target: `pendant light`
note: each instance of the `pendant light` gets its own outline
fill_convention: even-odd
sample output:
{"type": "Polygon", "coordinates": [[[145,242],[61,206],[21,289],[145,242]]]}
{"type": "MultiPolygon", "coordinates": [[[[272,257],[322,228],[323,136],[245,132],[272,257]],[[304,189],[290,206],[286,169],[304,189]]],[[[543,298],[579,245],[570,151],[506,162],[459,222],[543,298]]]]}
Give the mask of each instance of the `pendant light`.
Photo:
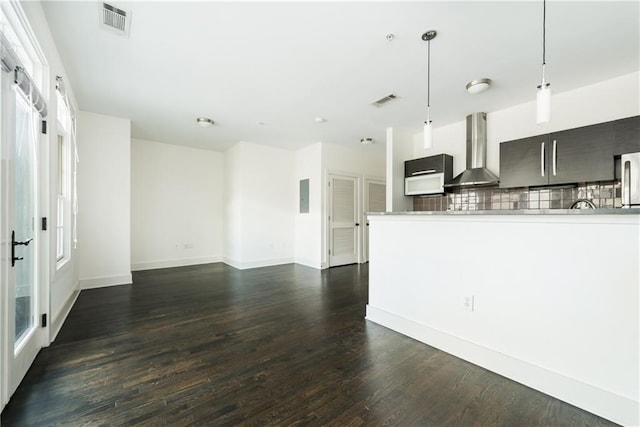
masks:
{"type": "Polygon", "coordinates": [[[538,90],[536,99],[537,103],[537,119],[536,117],[537,124],[546,123],[550,121],[551,105],[551,94],[550,83],[547,83],[545,78],[546,56],[546,0],[543,0],[543,36],[542,53],[543,51],[542,60],[542,79],[541,84],[537,86],[538,90]]]}
{"type": "Polygon", "coordinates": [[[432,148],[433,142],[433,133],[432,122],[430,116],[430,44],[431,40],[435,38],[438,32],[432,30],[425,32],[422,36],[422,40],[427,42],[428,47],[427,76],[427,118],[424,123],[423,140],[424,145],[424,149],[428,149],[432,148]]]}

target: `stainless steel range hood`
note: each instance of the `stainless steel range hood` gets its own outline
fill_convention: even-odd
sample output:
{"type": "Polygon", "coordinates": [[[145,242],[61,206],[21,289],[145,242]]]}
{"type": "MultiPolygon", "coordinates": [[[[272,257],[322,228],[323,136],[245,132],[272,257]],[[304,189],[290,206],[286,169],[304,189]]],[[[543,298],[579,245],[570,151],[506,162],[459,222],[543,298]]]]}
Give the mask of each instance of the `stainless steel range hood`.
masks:
{"type": "Polygon", "coordinates": [[[459,174],[449,183],[445,187],[455,187],[476,186],[493,185],[498,184],[499,178],[485,167],[486,161],[487,140],[486,113],[481,112],[471,114],[466,117],[466,170],[459,174]]]}

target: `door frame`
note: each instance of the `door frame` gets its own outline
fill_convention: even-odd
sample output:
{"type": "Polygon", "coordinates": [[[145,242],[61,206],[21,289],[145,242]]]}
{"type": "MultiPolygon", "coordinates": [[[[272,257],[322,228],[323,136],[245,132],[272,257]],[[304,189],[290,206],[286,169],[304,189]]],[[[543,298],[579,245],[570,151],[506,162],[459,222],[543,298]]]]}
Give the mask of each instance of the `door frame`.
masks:
{"type": "MultiPolygon", "coordinates": [[[[32,343],[25,343],[21,351],[38,351],[49,344],[48,326],[42,327],[40,315],[49,313],[49,287],[48,283],[49,273],[49,241],[47,232],[42,230],[40,218],[48,216],[48,193],[49,185],[48,172],[48,137],[38,131],[35,143],[35,193],[36,203],[34,237],[36,264],[35,289],[37,300],[33,315],[34,319],[35,333],[30,339],[32,343]]],[[[4,243],[3,248],[0,274],[2,309],[0,320],[0,326],[2,333],[0,374],[2,381],[0,389],[2,408],[7,404],[12,394],[15,380],[10,372],[14,369],[14,334],[10,327],[10,315],[15,315],[15,301],[9,298],[9,285],[13,267],[9,266],[11,254],[9,239],[13,227],[11,222],[14,206],[10,201],[9,193],[15,191],[11,186],[14,179],[9,176],[14,170],[4,162],[5,167],[0,174],[0,197],[3,201],[0,213],[0,234],[4,243]],[[13,309],[10,309],[13,302],[13,309]]],[[[12,135],[6,135],[12,128],[4,121],[9,119],[7,110],[2,109],[0,116],[4,124],[1,129],[0,144],[3,159],[8,159],[7,155],[14,155],[11,141],[12,135]]],[[[29,366],[35,359],[35,355],[33,359],[28,361],[29,366]]],[[[39,116],[35,120],[42,120],[39,116]]]]}
{"type": "MultiPolygon", "coordinates": [[[[37,251],[38,272],[37,279],[38,305],[34,314],[37,330],[37,345],[39,349],[49,345],[50,301],[50,237],[47,231],[42,231],[41,218],[50,218],[50,155],[49,144],[51,135],[38,132],[36,144],[37,192],[36,196],[37,202],[37,251]],[[41,314],[47,314],[47,327],[41,327],[41,314]]],[[[8,331],[8,281],[10,269],[8,258],[11,252],[6,237],[10,236],[9,223],[10,210],[7,202],[2,204],[0,211],[0,235],[3,240],[0,267],[0,330],[2,338],[0,342],[0,409],[4,409],[11,397],[9,390],[9,370],[13,357],[9,357],[13,352],[13,334],[8,331]]],[[[55,108],[51,106],[50,95],[49,66],[35,34],[21,5],[18,0],[2,1],[1,6],[10,26],[15,32],[31,58],[39,66],[42,79],[41,92],[50,108],[50,117],[55,115],[55,108]]],[[[7,113],[0,102],[0,152],[3,157],[9,148],[4,145],[10,140],[4,135],[7,131],[5,124],[7,113]]],[[[0,198],[5,199],[10,183],[7,178],[10,170],[0,161],[0,198]]],[[[0,92],[3,90],[0,84],[0,92]]]]}
{"type": "MultiPolygon", "coordinates": [[[[331,246],[331,232],[329,220],[329,214],[331,207],[331,195],[329,189],[330,180],[332,176],[356,178],[356,218],[362,218],[362,192],[361,188],[362,182],[362,175],[333,169],[325,169],[323,175],[322,195],[323,205],[322,210],[323,220],[321,221],[322,233],[322,253],[321,268],[330,268],[330,261],[329,250],[331,246]]],[[[362,225],[356,229],[356,262],[361,264],[362,252],[361,244],[362,240],[361,236],[362,230],[362,225]]]]}
{"type": "MultiPolygon", "coordinates": [[[[7,266],[5,250],[0,248],[0,328],[0,336],[4,336],[6,328],[5,314],[8,310],[8,305],[5,304],[6,297],[5,292],[4,279],[7,266]]],[[[8,401],[6,394],[5,385],[7,382],[5,375],[6,368],[5,361],[5,340],[3,337],[0,341],[0,411],[2,411],[8,401]]],[[[4,149],[4,144],[2,136],[4,131],[4,111],[2,107],[3,91],[2,85],[0,80],[0,159],[2,159],[2,153],[4,149]]],[[[0,199],[2,196],[2,189],[5,185],[4,180],[4,170],[3,168],[4,162],[0,160],[0,199]]],[[[4,203],[2,203],[0,210],[0,237],[2,234],[2,230],[6,216],[4,203]]],[[[0,73],[4,72],[0,69],[0,73]]],[[[6,246],[3,242],[3,247],[6,246]]]]}

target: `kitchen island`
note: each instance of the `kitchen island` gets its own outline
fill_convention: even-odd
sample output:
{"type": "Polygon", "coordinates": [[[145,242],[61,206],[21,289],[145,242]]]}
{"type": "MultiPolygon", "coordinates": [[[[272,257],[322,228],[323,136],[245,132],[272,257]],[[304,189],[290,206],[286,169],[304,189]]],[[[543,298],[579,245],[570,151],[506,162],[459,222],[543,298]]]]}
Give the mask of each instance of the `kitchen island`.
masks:
{"type": "Polygon", "coordinates": [[[640,425],[640,319],[639,315],[640,261],[640,209],[600,209],[596,210],[555,210],[416,212],[368,214],[370,233],[369,301],[366,318],[370,320],[613,421],[627,425],[640,425]]]}

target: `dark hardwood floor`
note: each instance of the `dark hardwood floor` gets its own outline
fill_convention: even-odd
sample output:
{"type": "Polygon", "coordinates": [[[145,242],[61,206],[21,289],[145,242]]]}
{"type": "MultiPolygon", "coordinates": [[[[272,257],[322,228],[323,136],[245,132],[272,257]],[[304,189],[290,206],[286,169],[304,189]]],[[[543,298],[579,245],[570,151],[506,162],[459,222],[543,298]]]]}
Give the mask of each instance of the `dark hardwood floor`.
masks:
{"type": "Polygon", "coordinates": [[[1,416],[2,426],[53,425],[349,425],[443,426],[613,425],[601,418],[375,324],[364,320],[368,281],[368,265],[354,265],[319,271],[296,264],[239,271],[221,263],[201,266],[134,272],[134,285],[82,291],[56,341],[49,348],[43,349],[1,416]]]}

